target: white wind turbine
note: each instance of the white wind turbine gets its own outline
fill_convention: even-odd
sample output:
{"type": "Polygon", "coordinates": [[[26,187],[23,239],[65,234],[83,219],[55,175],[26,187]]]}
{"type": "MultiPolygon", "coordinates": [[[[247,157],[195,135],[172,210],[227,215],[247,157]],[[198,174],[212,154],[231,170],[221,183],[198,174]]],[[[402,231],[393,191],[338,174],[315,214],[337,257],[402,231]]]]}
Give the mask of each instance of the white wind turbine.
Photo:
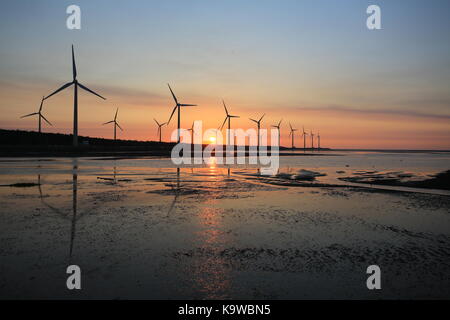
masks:
{"type": "Polygon", "coordinates": [[[263,115],[259,120],[255,120],[251,118],[249,118],[249,119],[257,124],[257,146],[259,150],[260,142],[260,128],[261,120],[264,118],[265,114],[263,114],[263,115]]]}
{"type": "Polygon", "coordinates": [[[45,99],[43,96],[40,104],[39,111],[34,113],[28,114],[21,117],[19,118],[24,118],[36,115],[38,115],[38,132],[41,133],[41,126],[42,128],[41,121],[42,119],[50,125],[52,126],[52,125],[42,114],[43,102],[45,99]]]}
{"type": "Polygon", "coordinates": [[[272,125],[273,128],[277,128],[278,130],[278,135],[279,133],[278,140],[278,144],[279,148],[281,146],[280,143],[281,140],[280,139],[281,136],[280,131],[280,126],[283,119],[281,119],[278,124],[279,125],[272,125]]]}
{"type": "Polygon", "coordinates": [[[159,142],[162,142],[162,126],[163,126],[167,123],[165,122],[161,124],[154,118],[154,120],[156,123],[158,127],[157,134],[158,136],[159,134],[159,142]]]}
{"type": "Polygon", "coordinates": [[[195,144],[194,143],[194,123],[193,121],[191,128],[187,129],[187,131],[191,132],[191,145],[195,144]]]}
{"type": "Polygon", "coordinates": [[[321,148],[320,141],[321,136],[320,138],[320,133],[319,131],[317,135],[318,141],[318,148],[319,152],[321,148]]]}
{"type": "Polygon", "coordinates": [[[290,129],[290,133],[289,137],[290,135],[292,139],[292,149],[294,149],[295,148],[294,143],[294,135],[295,131],[299,130],[298,129],[294,129],[291,125],[291,123],[289,123],[290,129]]]}
{"type": "Polygon", "coordinates": [[[194,104],[183,104],[179,103],[176,97],[169,84],[168,85],[168,86],[175,102],[175,106],[167,123],[168,124],[169,124],[172,117],[176,110],[178,111],[177,136],[177,143],[180,143],[180,109],[181,107],[194,106],[198,106],[194,104]]]}
{"type": "Polygon", "coordinates": [[[225,118],[223,123],[221,127],[220,126],[220,130],[222,130],[227,120],[228,120],[228,137],[227,144],[229,145],[231,141],[230,135],[231,125],[231,118],[240,118],[240,117],[235,115],[231,115],[229,114],[225,103],[224,100],[222,100],[223,104],[226,114],[226,118],[225,118]]]}
{"type": "Polygon", "coordinates": [[[116,139],[116,130],[117,126],[122,132],[123,130],[120,126],[117,121],[118,108],[117,108],[114,118],[114,119],[108,122],[103,123],[103,125],[109,124],[110,123],[114,123],[114,142],[116,139]]]}
{"type": "Polygon", "coordinates": [[[308,135],[304,128],[304,125],[302,128],[303,131],[302,134],[304,142],[304,151],[306,151],[306,136],[308,135]]]}
{"type": "Polygon", "coordinates": [[[78,87],[79,87],[90,93],[91,93],[105,100],[105,98],[78,82],[77,78],[77,74],[73,44],[72,47],[72,58],[73,80],[70,82],[65,84],[55,91],[46,97],[44,98],[46,99],[69,87],[73,85],[74,87],[74,106],[73,127],[73,145],[75,148],[78,144],[78,87]]]}

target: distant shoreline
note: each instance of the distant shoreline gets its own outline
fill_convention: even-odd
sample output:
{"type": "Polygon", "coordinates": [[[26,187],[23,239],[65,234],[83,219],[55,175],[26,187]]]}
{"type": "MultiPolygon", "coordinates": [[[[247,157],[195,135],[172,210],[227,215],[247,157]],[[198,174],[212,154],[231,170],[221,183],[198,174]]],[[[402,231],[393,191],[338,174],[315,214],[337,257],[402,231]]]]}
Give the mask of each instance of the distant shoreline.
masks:
{"type": "MultiPolygon", "coordinates": [[[[140,141],[134,140],[117,140],[79,136],[80,145],[76,148],[72,147],[72,135],[68,134],[48,133],[39,133],[34,131],[12,130],[0,129],[0,157],[111,157],[170,157],[172,148],[176,144],[172,142],[140,141]]],[[[417,150],[395,149],[347,149],[313,148],[296,148],[294,149],[281,146],[279,156],[301,156],[340,155],[328,152],[365,152],[420,153],[450,153],[450,150],[417,150]]],[[[248,156],[248,146],[245,154],[248,156]]],[[[268,153],[270,156],[270,147],[268,153]]]]}
{"type": "MultiPolygon", "coordinates": [[[[41,133],[33,131],[13,130],[8,130],[0,129],[0,157],[105,157],[109,156],[132,157],[154,156],[155,157],[170,157],[172,148],[176,145],[172,142],[141,141],[133,140],[117,140],[79,136],[79,146],[75,148],[72,145],[72,135],[67,134],[49,133],[41,133]]],[[[321,155],[317,149],[305,148],[295,148],[295,149],[280,147],[280,155],[284,156],[291,155],[299,155],[296,151],[302,151],[309,152],[300,155],[321,155]],[[294,151],[287,154],[286,151],[294,151]]],[[[328,148],[321,148],[320,151],[333,151],[328,148]]],[[[248,147],[246,147],[246,154],[248,157],[248,147]]],[[[270,156],[270,147],[268,153],[270,156]]]]}
{"type": "MultiPolygon", "coordinates": [[[[108,157],[131,158],[149,157],[166,158],[171,158],[171,150],[142,150],[131,148],[118,148],[114,149],[90,148],[79,147],[75,149],[71,147],[61,146],[50,146],[47,148],[41,148],[34,146],[22,146],[18,147],[4,146],[0,145],[0,158],[33,157],[87,157],[108,157]]],[[[322,152],[331,150],[313,151],[309,150],[309,152],[302,153],[300,152],[280,152],[278,156],[340,156],[340,154],[334,153],[326,153],[322,152]]],[[[244,154],[245,158],[250,155],[247,149],[244,154]]],[[[270,156],[271,154],[269,149],[266,155],[270,156]]],[[[218,152],[217,154],[222,153],[225,157],[226,152],[218,152]]],[[[216,156],[216,152],[212,152],[212,156],[216,156]]],[[[236,151],[234,153],[236,156],[236,151]]]]}

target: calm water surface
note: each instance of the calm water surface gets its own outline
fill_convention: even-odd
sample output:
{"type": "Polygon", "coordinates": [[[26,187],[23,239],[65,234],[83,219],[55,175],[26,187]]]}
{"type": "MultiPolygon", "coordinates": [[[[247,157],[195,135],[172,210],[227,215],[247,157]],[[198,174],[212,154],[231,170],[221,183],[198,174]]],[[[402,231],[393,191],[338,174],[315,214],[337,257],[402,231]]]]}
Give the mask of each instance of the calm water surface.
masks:
{"type": "Polygon", "coordinates": [[[341,152],[318,156],[281,156],[280,173],[293,174],[302,169],[327,174],[316,179],[321,186],[301,187],[285,183],[280,186],[278,177],[260,177],[256,166],[219,166],[214,164],[176,170],[168,159],[71,159],[0,159],[0,239],[0,298],[103,298],[182,299],[247,298],[251,299],[280,298],[448,298],[450,293],[450,197],[445,191],[393,192],[352,186],[328,187],[323,184],[345,184],[336,178],[364,170],[411,173],[418,177],[426,177],[449,169],[449,153],[348,153],[341,152]],[[365,270],[369,264],[378,264],[382,269],[383,289],[377,292],[367,291],[365,270]],[[65,268],[70,264],[78,264],[82,270],[82,290],[74,292],[65,288],[65,268]]]}

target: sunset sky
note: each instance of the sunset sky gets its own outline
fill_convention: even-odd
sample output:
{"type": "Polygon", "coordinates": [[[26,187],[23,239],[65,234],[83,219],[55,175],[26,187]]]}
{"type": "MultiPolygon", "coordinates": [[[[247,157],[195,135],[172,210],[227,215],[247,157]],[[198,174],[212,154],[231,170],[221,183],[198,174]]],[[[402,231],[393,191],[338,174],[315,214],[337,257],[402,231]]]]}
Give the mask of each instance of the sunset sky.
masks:
{"type": "MultiPolygon", "coordinates": [[[[1,111],[0,128],[37,130],[36,118],[18,119],[22,115],[37,111],[42,96],[47,95],[71,79],[71,59],[70,46],[74,43],[79,81],[107,98],[106,102],[83,91],[79,91],[79,134],[112,138],[113,127],[100,124],[113,119],[116,106],[120,108],[118,120],[125,131],[118,136],[125,139],[157,140],[157,128],[152,119],[167,122],[174,102],[166,85],[170,83],[181,102],[200,106],[182,110],[182,127],[190,127],[193,120],[204,120],[204,128],[218,128],[226,117],[220,99],[226,100],[230,113],[242,116],[231,123],[235,129],[254,127],[247,117],[259,118],[264,112],[263,128],[275,124],[282,118],[282,145],[289,145],[288,122],[297,128],[320,131],[323,147],[352,148],[450,149],[450,32],[450,1],[335,1],[301,0],[171,1],[110,1],[106,0],[72,1],[51,1],[19,0],[2,2],[0,14],[0,105],[1,111]],[[369,4],[379,4],[382,14],[382,30],[369,31],[366,27],[366,9],[369,4]],[[71,4],[80,5],[82,14],[82,30],[67,30],[66,25],[66,7],[71,4]]],[[[70,89],[46,100],[43,114],[53,123],[53,127],[43,126],[46,132],[72,133],[73,90],[70,89]]],[[[163,139],[167,140],[176,123],[174,118],[169,127],[163,127],[163,139]]],[[[298,135],[296,146],[302,146],[301,139],[298,135]]]]}

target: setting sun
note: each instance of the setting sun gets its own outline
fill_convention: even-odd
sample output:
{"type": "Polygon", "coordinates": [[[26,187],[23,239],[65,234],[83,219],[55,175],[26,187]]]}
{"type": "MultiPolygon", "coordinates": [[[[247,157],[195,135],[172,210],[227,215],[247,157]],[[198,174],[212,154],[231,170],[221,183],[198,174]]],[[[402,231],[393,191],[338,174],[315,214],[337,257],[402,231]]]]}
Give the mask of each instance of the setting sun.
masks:
{"type": "Polygon", "coordinates": [[[216,142],[216,138],[212,136],[209,138],[209,140],[211,143],[215,143],[216,142]]]}

